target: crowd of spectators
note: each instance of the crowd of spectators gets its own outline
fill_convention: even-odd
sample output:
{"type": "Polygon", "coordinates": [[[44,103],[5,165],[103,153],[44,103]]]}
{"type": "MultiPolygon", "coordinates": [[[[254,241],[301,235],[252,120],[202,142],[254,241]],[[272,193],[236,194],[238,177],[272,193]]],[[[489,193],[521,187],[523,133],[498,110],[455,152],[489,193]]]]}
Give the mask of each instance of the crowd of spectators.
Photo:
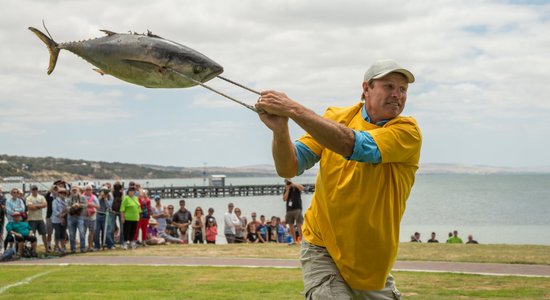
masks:
{"type": "Polygon", "coordinates": [[[191,243],[200,244],[205,243],[214,244],[225,236],[226,243],[295,243],[293,236],[300,242],[300,235],[296,226],[287,226],[280,217],[273,216],[268,220],[262,214],[258,221],[256,212],[252,212],[250,222],[239,208],[235,208],[233,203],[229,203],[223,222],[224,229],[220,230],[212,208],[205,214],[202,207],[197,206],[192,213],[186,208],[184,199],[179,200],[179,209],[175,210],[173,205],[163,205],[160,195],[153,195],[151,200],[147,190],[142,188],[140,183],[130,181],[126,188],[118,181],[113,184],[106,183],[99,187],[88,185],[82,187],[70,184],[62,180],[54,181],[50,189],[42,196],[38,191],[38,187],[33,185],[29,195],[25,196],[19,188],[12,188],[6,198],[0,189],[0,250],[14,249],[13,258],[22,257],[25,242],[31,244],[31,256],[37,256],[37,239],[40,235],[46,253],[61,255],[69,253],[122,249],[134,249],[141,245],[160,245],[168,243],[185,244],[191,243]],[[3,236],[7,237],[2,241],[3,236]]]}

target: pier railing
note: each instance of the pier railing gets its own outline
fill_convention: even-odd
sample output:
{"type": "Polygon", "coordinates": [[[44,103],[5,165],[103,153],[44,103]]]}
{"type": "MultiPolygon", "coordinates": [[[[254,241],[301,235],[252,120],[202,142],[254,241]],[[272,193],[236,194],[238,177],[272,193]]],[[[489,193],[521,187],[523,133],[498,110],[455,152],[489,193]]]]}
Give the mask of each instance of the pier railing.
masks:
{"type": "MultiPolygon", "coordinates": [[[[252,196],[275,195],[282,195],[286,186],[278,184],[273,184],[271,185],[238,185],[216,186],[190,186],[176,187],[172,186],[152,187],[145,187],[148,193],[151,198],[157,195],[161,196],[163,198],[173,199],[178,198],[202,198],[207,197],[211,198],[218,197],[239,197],[252,196]]],[[[303,193],[307,194],[315,192],[315,184],[301,184],[305,187],[303,193]]],[[[14,185],[13,187],[21,188],[26,196],[29,192],[29,184],[24,183],[22,184],[14,185]]],[[[47,186],[39,186],[39,192],[44,195],[47,191],[47,186]]],[[[4,194],[8,194],[12,186],[8,187],[4,186],[4,194]]],[[[96,194],[100,191],[96,188],[96,194]]]]}
{"type": "MultiPolygon", "coordinates": [[[[150,197],[157,195],[159,195],[163,198],[169,198],[173,199],[178,198],[229,197],[259,196],[268,195],[283,195],[285,186],[283,185],[230,185],[228,186],[204,186],[166,187],[147,187],[150,197]]],[[[313,193],[315,188],[314,184],[303,184],[304,188],[303,193],[313,193]]]]}

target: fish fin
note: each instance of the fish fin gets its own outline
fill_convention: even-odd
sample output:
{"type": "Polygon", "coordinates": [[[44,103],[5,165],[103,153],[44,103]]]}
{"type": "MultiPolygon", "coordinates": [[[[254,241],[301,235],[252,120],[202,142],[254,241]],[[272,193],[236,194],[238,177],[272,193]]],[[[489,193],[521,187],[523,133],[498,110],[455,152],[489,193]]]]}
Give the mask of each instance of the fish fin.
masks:
{"type": "Polygon", "coordinates": [[[100,31],[105,33],[107,36],[111,36],[116,34],[118,33],[108,30],[100,30],[100,31]]]}
{"type": "Polygon", "coordinates": [[[159,36],[154,34],[149,30],[147,30],[147,36],[150,37],[154,37],[163,39],[163,38],[159,36]]]}
{"type": "Polygon", "coordinates": [[[57,43],[43,33],[37,29],[33,27],[29,27],[28,29],[32,31],[37,37],[45,43],[47,47],[50,54],[49,66],[48,69],[47,74],[50,75],[53,71],[56,65],[56,64],[60,50],[57,43]]]}
{"type": "Polygon", "coordinates": [[[166,71],[165,67],[154,64],[149,62],[133,60],[126,59],[122,61],[135,67],[149,71],[157,71],[161,73],[163,73],[166,71]]]}
{"type": "Polygon", "coordinates": [[[96,68],[93,69],[93,70],[103,76],[103,75],[107,74],[106,72],[100,69],[96,68]]]}

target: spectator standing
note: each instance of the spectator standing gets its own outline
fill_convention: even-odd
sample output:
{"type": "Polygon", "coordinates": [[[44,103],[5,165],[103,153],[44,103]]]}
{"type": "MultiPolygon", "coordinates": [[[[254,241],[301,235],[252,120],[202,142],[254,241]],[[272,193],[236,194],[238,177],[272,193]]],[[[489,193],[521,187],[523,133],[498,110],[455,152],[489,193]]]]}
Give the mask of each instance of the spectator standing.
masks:
{"type": "Polygon", "coordinates": [[[179,234],[178,229],[176,225],[173,221],[174,211],[174,206],[172,205],[168,205],[166,210],[167,212],[166,223],[166,227],[165,232],[169,235],[183,242],[180,237],[179,234]]]}
{"type": "Polygon", "coordinates": [[[224,233],[228,244],[232,244],[235,243],[235,239],[236,229],[237,226],[240,226],[240,221],[233,211],[234,207],[234,203],[229,203],[228,206],[228,210],[224,215],[224,226],[225,224],[224,233]]]}
{"type": "Polygon", "coordinates": [[[3,248],[4,250],[3,243],[3,235],[5,220],[6,203],[6,199],[4,196],[2,188],[0,186],[0,254],[3,253],[3,248]]]}
{"type": "MultiPolygon", "coordinates": [[[[286,211],[285,220],[289,227],[294,228],[295,223],[297,225],[299,237],[302,235],[301,230],[303,222],[302,205],[301,193],[305,188],[301,185],[293,182],[288,177],[285,181],[285,191],[283,195],[283,200],[286,204],[286,211]]],[[[296,244],[297,238],[295,230],[290,230],[292,240],[291,244],[296,244]]]]}
{"type": "Polygon", "coordinates": [[[45,248],[45,252],[49,253],[51,249],[49,249],[48,244],[46,233],[46,226],[43,217],[43,211],[47,206],[46,198],[38,193],[38,187],[34,184],[31,188],[31,194],[26,199],[26,204],[28,212],[27,217],[27,221],[30,225],[31,229],[35,235],[40,234],[45,248]]]}
{"type": "Polygon", "coordinates": [[[206,240],[207,244],[215,244],[216,242],[216,238],[218,233],[217,229],[217,225],[214,218],[209,218],[206,224],[205,228],[205,232],[206,240]]]}
{"type": "Polygon", "coordinates": [[[10,192],[10,198],[6,200],[6,206],[5,215],[7,218],[8,222],[12,222],[13,221],[13,217],[12,216],[14,212],[19,212],[21,220],[27,219],[26,218],[26,207],[24,202],[20,196],[19,190],[16,188],[12,188],[10,192]]]}
{"type": "Polygon", "coordinates": [[[468,242],[467,240],[466,244],[479,244],[478,241],[474,240],[472,235],[470,235],[472,234],[468,235],[468,242]]]}
{"type": "MultiPolygon", "coordinates": [[[[113,201],[112,210],[115,217],[115,222],[117,221],[118,219],[119,233],[119,243],[121,248],[123,248],[124,244],[124,239],[120,237],[120,232],[123,232],[122,213],[121,215],[120,209],[124,195],[124,189],[122,185],[119,181],[116,181],[113,185],[112,191],[113,201]]],[[[116,227],[116,223],[115,223],[115,227],[116,227]]]]}
{"type": "Polygon", "coordinates": [[[124,243],[123,248],[124,250],[128,249],[127,243],[130,243],[130,247],[135,250],[136,246],[134,239],[135,234],[139,220],[140,206],[138,198],[135,194],[136,192],[135,187],[130,187],[128,190],[128,194],[124,197],[120,208],[122,224],[123,224],[123,239],[124,243]]]}
{"type": "Polygon", "coordinates": [[[67,228],[68,206],[67,201],[66,203],[67,190],[58,187],[55,194],[56,196],[52,204],[51,224],[54,229],[54,251],[58,253],[66,254],[66,241],[67,239],[66,234],[67,228]]]}
{"type": "Polygon", "coordinates": [[[198,244],[202,244],[204,243],[205,235],[205,216],[204,216],[202,208],[199,206],[200,207],[196,207],[192,221],[192,232],[191,234],[193,238],[193,243],[198,244]]]}
{"type": "Polygon", "coordinates": [[[426,242],[429,243],[439,243],[439,242],[436,238],[436,233],[434,232],[431,233],[431,238],[426,242]]]}
{"type": "Polygon", "coordinates": [[[114,248],[114,225],[115,220],[114,216],[111,212],[112,209],[113,199],[108,188],[105,187],[100,190],[98,199],[99,207],[97,211],[96,222],[96,230],[94,236],[94,249],[98,251],[105,247],[108,249],[113,250],[114,248]]]}
{"type": "Polygon", "coordinates": [[[239,220],[240,221],[240,225],[235,226],[235,243],[244,243],[246,238],[246,231],[247,221],[246,217],[242,215],[242,212],[240,208],[235,208],[235,214],[239,220]]]}
{"type": "Polygon", "coordinates": [[[139,192],[139,196],[138,200],[140,205],[140,218],[138,222],[138,226],[135,233],[134,237],[134,241],[137,241],[139,236],[140,229],[142,234],[141,240],[142,244],[146,245],[145,243],[148,239],[148,225],[151,215],[151,201],[148,195],[148,191],[143,189],[139,192]]]}
{"type": "Polygon", "coordinates": [[[86,214],[84,220],[84,225],[85,229],[88,233],[88,246],[87,251],[93,251],[94,240],[96,228],[96,212],[99,207],[99,202],[97,196],[93,192],[93,186],[88,184],[85,188],[83,195],[86,201],[86,214]]]}
{"type": "Polygon", "coordinates": [[[185,200],[181,199],[179,202],[180,208],[172,217],[172,224],[179,229],[180,233],[180,238],[184,244],[189,244],[189,235],[188,230],[193,218],[191,214],[185,207],[185,200]]]}
{"type": "Polygon", "coordinates": [[[79,234],[80,248],[81,253],[86,253],[86,241],[85,236],[86,232],[85,230],[84,219],[87,215],[86,204],[86,199],[82,196],[78,187],[74,186],[71,189],[69,199],[68,198],[69,214],[67,223],[69,230],[69,237],[71,253],[76,253],[76,233],[78,229],[79,234]]]}
{"type": "Polygon", "coordinates": [[[249,224],[253,224],[256,228],[256,231],[259,224],[260,226],[260,222],[257,219],[257,214],[256,212],[252,212],[251,215],[251,220],[249,224]]]}
{"type": "Polygon", "coordinates": [[[46,210],[46,232],[47,244],[47,248],[50,248],[51,240],[52,242],[53,226],[51,221],[51,217],[53,210],[53,203],[55,199],[57,196],[57,192],[58,188],[57,183],[61,181],[62,180],[56,180],[49,189],[45,196],[46,201],[47,205],[46,210]]]}
{"type": "Polygon", "coordinates": [[[447,243],[454,244],[462,244],[463,242],[463,240],[462,239],[458,237],[458,231],[454,229],[452,237],[450,237],[447,241],[447,243]]]}

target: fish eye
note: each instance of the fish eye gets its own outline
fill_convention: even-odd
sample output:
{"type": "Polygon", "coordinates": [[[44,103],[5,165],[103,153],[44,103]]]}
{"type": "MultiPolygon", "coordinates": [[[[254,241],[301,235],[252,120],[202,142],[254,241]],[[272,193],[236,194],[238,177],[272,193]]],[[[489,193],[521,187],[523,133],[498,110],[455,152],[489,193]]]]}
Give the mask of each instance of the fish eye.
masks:
{"type": "Polygon", "coordinates": [[[196,74],[200,73],[204,71],[204,67],[200,66],[201,65],[197,65],[193,67],[193,72],[196,74]]]}

